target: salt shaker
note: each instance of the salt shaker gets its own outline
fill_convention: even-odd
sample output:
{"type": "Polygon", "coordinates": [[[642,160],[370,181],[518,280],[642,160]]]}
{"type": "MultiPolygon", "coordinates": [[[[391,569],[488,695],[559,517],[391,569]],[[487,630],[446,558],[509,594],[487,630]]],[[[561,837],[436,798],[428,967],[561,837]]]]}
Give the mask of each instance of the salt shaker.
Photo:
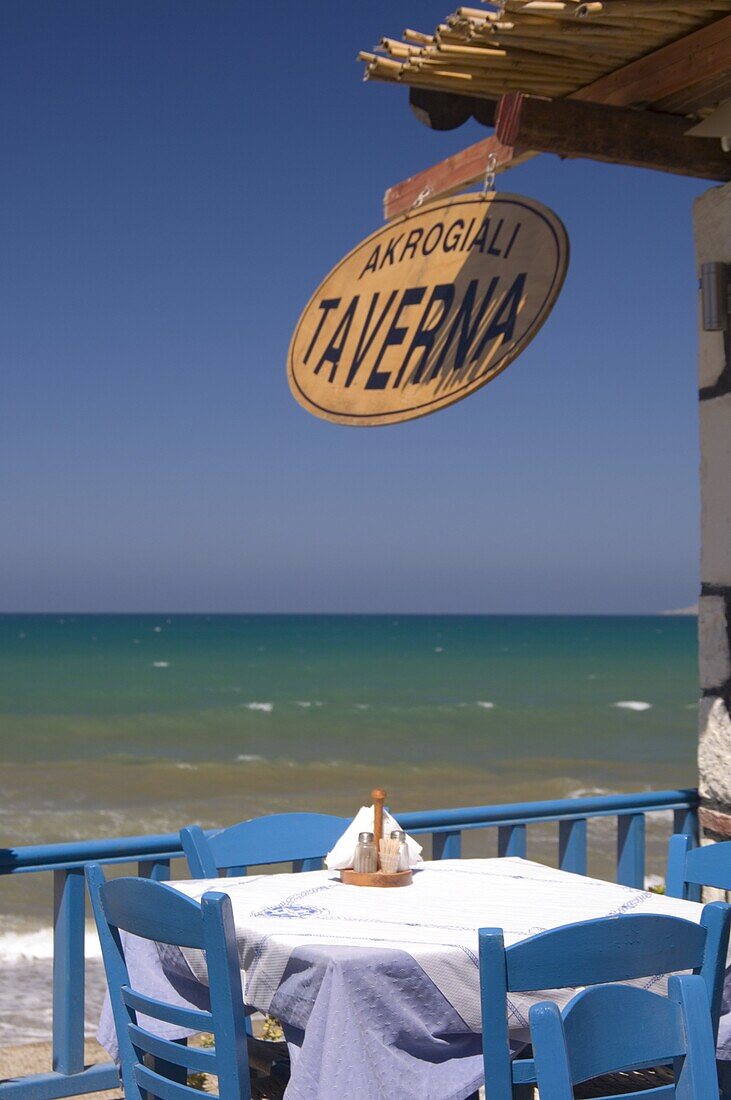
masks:
{"type": "Polygon", "coordinates": [[[399,851],[399,855],[397,867],[397,872],[407,871],[409,868],[409,856],[408,847],[406,843],[405,834],[404,830],[393,830],[390,835],[391,839],[398,840],[400,844],[399,851]]]}
{"type": "Polygon", "coordinates": [[[378,868],[378,856],[375,844],[374,834],[370,832],[361,832],[358,837],[358,843],[355,851],[354,862],[354,871],[360,873],[375,873],[378,868]]]}

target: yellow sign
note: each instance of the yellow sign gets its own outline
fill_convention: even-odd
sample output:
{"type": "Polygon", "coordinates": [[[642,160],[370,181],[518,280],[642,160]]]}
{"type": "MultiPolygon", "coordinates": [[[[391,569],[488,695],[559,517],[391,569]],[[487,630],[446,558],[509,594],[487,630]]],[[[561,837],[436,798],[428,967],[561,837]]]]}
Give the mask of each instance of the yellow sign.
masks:
{"type": "Polygon", "coordinates": [[[349,253],[319,286],[301,317],[289,347],[288,378],[294,397],[313,414],[333,422],[361,426],[388,424],[424,416],[465,397],[494,378],[525,348],[547,317],[559,293],[567,269],[569,249],[565,227],[554,213],[531,199],[508,194],[472,195],[432,203],[378,230],[349,253]]]}

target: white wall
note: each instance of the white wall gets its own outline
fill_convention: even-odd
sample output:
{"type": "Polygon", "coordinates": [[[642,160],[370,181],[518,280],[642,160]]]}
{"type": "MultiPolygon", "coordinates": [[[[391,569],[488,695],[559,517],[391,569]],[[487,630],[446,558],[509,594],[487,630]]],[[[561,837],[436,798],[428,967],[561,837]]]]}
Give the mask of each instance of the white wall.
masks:
{"type": "MultiPolygon", "coordinates": [[[[699,777],[703,808],[700,816],[707,834],[731,838],[731,661],[729,635],[731,620],[731,361],[729,332],[703,332],[699,298],[699,382],[701,458],[701,588],[699,629],[699,659],[702,696],[700,711],[699,746],[699,777]]],[[[731,265],[731,184],[710,189],[694,203],[694,224],[698,272],[704,262],[723,262],[731,265]]]]}

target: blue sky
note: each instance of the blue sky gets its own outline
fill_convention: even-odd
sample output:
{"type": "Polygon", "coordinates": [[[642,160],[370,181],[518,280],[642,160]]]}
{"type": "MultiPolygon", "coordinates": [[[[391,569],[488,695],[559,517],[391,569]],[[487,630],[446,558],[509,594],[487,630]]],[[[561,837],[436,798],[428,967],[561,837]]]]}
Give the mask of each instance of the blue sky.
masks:
{"type": "Polygon", "coordinates": [[[642,171],[543,156],[499,178],[500,189],[534,196],[562,216],[571,237],[572,261],[562,296],[538,338],[504,375],[465,402],[404,426],[360,430],[327,424],[306,414],[289,395],[284,364],[291,330],[315,286],[342,255],[380,224],[384,188],[487,134],[475,124],[435,135],[412,118],[403,89],[362,83],[356,52],[408,26],[429,30],[450,10],[445,0],[372,0],[367,4],[252,4],[239,0],[124,0],[5,0],[0,17],[2,324],[0,608],[10,611],[242,611],[649,612],[694,602],[698,587],[698,466],[695,384],[695,281],[691,227],[691,201],[710,184],[642,171]]]}

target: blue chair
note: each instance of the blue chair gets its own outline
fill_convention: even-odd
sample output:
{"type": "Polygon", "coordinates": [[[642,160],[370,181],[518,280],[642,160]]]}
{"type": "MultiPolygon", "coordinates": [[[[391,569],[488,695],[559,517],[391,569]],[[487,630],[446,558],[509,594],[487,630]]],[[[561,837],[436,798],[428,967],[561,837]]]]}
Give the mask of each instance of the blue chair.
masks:
{"type": "Polygon", "coordinates": [[[684,834],[675,834],[670,837],[666,881],[666,892],[670,896],[696,901],[701,901],[701,887],[706,886],[731,891],[731,841],[717,843],[695,848],[692,837],[684,834]]]}
{"type": "Polygon", "coordinates": [[[667,998],[629,986],[598,986],[579,993],[562,1012],[550,1001],[531,1007],[529,1015],[537,1078],[541,1100],[574,1100],[575,1096],[627,1096],[626,1091],[603,1092],[575,1090],[573,1086],[611,1074],[619,1085],[623,1077],[617,1071],[633,1070],[637,1065],[669,1063],[675,1065],[669,1084],[647,1091],[634,1092],[632,1096],[658,1100],[712,1100],[718,1096],[713,1033],[705,984],[699,976],[684,975],[670,978],[667,998]]]}
{"type": "Polygon", "coordinates": [[[350,823],[348,819],[312,813],[287,813],[256,818],[236,824],[212,835],[206,835],[198,825],[184,827],[180,832],[181,842],[186,855],[192,876],[196,878],[216,878],[223,872],[236,876],[245,874],[249,866],[287,862],[292,862],[294,871],[307,871],[321,869],[322,857],[331,849],[350,823]]]}
{"type": "Polygon", "coordinates": [[[704,906],[700,924],[671,916],[648,914],[629,914],[575,923],[544,932],[505,948],[502,929],[481,929],[479,933],[479,955],[484,1065],[487,1100],[529,1100],[536,1079],[534,1059],[529,1056],[510,1060],[507,1004],[508,994],[546,989],[579,987],[611,982],[621,982],[688,969],[701,976],[710,1004],[714,1038],[717,1032],[731,919],[731,907],[721,902],[704,906]]]}
{"type": "Polygon", "coordinates": [[[240,969],[230,899],[221,892],[208,892],[198,904],[163,883],[137,878],[122,878],[107,882],[99,865],[91,864],[85,870],[101,944],[119,1047],[122,1080],[126,1100],[146,1100],[151,1095],[166,1100],[189,1100],[202,1094],[186,1084],[188,1072],[217,1075],[220,1100],[251,1100],[250,1083],[240,969]],[[210,992],[210,1012],[167,1004],[131,988],[120,931],[124,931],[160,943],[205,950],[210,992]],[[194,1048],[160,1036],[138,1022],[139,1015],[198,1032],[213,1032],[215,1047],[211,1049],[194,1048]],[[152,1066],[145,1064],[145,1054],[154,1058],[152,1066]]]}

